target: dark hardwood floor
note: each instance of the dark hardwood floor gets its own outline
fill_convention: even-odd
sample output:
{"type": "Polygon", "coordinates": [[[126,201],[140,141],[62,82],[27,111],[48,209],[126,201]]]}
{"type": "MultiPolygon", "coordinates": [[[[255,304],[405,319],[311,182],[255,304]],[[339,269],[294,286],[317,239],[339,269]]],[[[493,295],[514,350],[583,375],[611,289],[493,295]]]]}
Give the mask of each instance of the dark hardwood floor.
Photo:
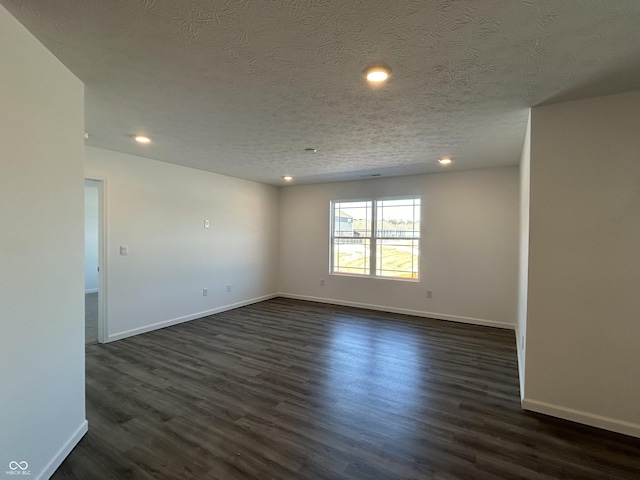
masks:
{"type": "Polygon", "coordinates": [[[98,292],[85,294],[85,344],[96,343],[98,342],[98,293],[98,292]]]}
{"type": "Polygon", "coordinates": [[[495,480],[502,479],[640,479],[640,440],[520,410],[514,333],[510,331],[279,298],[109,344],[87,346],[87,414],[90,430],[54,475],[54,479],[383,479],[495,480]]]}

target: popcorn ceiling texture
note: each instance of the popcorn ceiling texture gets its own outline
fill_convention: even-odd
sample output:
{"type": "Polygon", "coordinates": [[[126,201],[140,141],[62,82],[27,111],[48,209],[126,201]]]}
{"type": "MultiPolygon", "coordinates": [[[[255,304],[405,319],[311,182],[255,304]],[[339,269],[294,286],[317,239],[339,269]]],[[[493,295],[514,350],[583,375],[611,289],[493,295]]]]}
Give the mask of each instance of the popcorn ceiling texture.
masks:
{"type": "Polygon", "coordinates": [[[442,171],[435,160],[448,155],[456,160],[451,170],[517,165],[524,138],[528,107],[542,103],[640,89],[640,2],[636,0],[193,0],[0,0],[4,5],[86,84],[86,129],[92,134],[86,144],[267,183],[282,184],[281,175],[292,174],[298,183],[355,179],[367,174],[402,175],[442,171]],[[371,89],[361,74],[369,64],[390,65],[394,74],[386,85],[371,89]],[[142,148],[132,142],[132,134],[147,133],[155,142],[142,148]],[[319,149],[315,155],[303,152],[306,146],[319,149]]]}

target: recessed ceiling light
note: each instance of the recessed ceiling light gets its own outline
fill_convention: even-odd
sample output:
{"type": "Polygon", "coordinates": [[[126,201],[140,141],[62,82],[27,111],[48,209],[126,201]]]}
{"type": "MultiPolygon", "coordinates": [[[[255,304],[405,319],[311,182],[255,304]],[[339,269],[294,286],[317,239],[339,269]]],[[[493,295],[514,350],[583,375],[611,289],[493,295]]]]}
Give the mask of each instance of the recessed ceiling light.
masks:
{"type": "Polygon", "coordinates": [[[149,137],[142,135],[137,135],[139,136],[135,136],[135,141],[142,144],[147,144],[151,143],[151,139],[149,137]]]}
{"type": "Polygon", "coordinates": [[[291,176],[283,176],[282,179],[288,182],[293,180],[293,177],[291,176]]]}
{"type": "Polygon", "coordinates": [[[386,81],[391,74],[391,68],[384,66],[372,66],[367,68],[364,72],[366,78],[369,82],[378,83],[386,81]]]}
{"type": "Polygon", "coordinates": [[[304,151],[308,153],[316,153],[317,151],[317,149],[315,148],[305,148],[304,151]]]}
{"type": "Polygon", "coordinates": [[[438,162],[442,165],[450,165],[452,162],[453,161],[449,158],[445,157],[438,160],[438,162]]]}

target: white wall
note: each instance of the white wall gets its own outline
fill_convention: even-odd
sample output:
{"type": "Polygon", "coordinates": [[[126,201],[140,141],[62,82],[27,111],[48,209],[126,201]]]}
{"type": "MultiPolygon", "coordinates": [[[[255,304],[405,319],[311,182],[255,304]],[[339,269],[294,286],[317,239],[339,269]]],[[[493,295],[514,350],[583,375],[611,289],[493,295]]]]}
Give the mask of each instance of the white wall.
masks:
{"type": "Polygon", "coordinates": [[[531,114],[529,117],[520,163],[520,237],[519,260],[518,301],[518,314],[516,332],[518,355],[520,390],[521,398],[524,398],[525,390],[526,332],[527,320],[528,269],[529,241],[529,225],[530,217],[529,213],[530,201],[530,168],[531,146],[531,114]]]}
{"type": "Polygon", "coordinates": [[[84,394],[83,273],[83,85],[0,5],[0,165],[0,430],[0,472],[7,471],[10,461],[27,462],[31,478],[48,478],[86,431],[84,394]]]}
{"type": "Polygon", "coordinates": [[[277,293],[279,188],[97,148],[87,148],[86,177],[105,179],[105,196],[107,207],[107,263],[106,268],[107,342],[214,313],[267,298],[277,293]],[[119,246],[128,246],[128,256],[120,256],[119,246]],[[203,287],[210,289],[207,298],[202,295],[203,287]],[[211,228],[204,228],[204,220],[209,220],[211,228]],[[231,293],[226,293],[226,285],[231,285],[231,293]]]}
{"type": "Polygon", "coordinates": [[[89,180],[85,180],[85,192],[84,196],[85,214],[84,227],[85,225],[84,246],[85,293],[90,293],[97,292],[99,287],[98,281],[99,249],[99,217],[98,213],[99,193],[99,188],[96,181],[89,180]]]}
{"type": "Polygon", "coordinates": [[[518,248],[518,168],[505,168],[313,185],[284,187],[281,194],[280,290],[287,296],[398,311],[438,318],[514,328],[517,315],[518,248]],[[420,281],[416,282],[329,275],[329,217],[331,200],[357,198],[408,195],[421,194],[423,207],[420,281]],[[426,290],[433,290],[433,298],[427,298],[426,290]],[[320,279],[325,279],[325,287],[320,286],[320,279]]]}
{"type": "Polygon", "coordinates": [[[530,225],[529,267],[525,408],[640,436],[640,190],[640,174],[638,120],[640,116],[640,91],[534,108],[532,114],[530,225]]]}

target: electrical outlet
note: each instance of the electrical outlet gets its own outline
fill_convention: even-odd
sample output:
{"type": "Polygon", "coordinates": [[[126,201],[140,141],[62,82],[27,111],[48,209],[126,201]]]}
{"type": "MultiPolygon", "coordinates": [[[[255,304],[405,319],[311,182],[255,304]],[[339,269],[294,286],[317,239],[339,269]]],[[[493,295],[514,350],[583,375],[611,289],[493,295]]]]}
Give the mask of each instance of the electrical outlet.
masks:
{"type": "Polygon", "coordinates": [[[430,290],[428,290],[427,293],[427,298],[433,298],[433,292],[430,290]]]}
{"type": "Polygon", "coordinates": [[[325,281],[326,280],[322,279],[320,281],[320,286],[325,286],[325,281]]]}
{"type": "Polygon", "coordinates": [[[204,296],[208,296],[208,288],[203,288],[202,291],[202,295],[204,296]]]}
{"type": "Polygon", "coordinates": [[[208,220],[204,220],[204,228],[209,228],[210,226],[210,221],[208,220]]]}
{"type": "Polygon", "coordinates": [[[226,286],[226,292],[229,293],[231,292],[231,286],[232,285],[228,284],[226,286]]]}

